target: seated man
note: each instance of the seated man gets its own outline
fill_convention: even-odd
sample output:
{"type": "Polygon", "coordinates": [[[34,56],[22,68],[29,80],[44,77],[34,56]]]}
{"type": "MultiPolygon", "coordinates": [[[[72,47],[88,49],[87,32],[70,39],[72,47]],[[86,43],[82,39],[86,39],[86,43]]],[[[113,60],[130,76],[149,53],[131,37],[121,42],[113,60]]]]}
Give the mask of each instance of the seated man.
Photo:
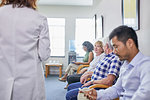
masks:
{"type": "Polygon", "coordinates": [[[85,96],[89,98],[91,99],[89,100],[107,100],[114,99],[118,97],[120,97],[121,100],[150,100],[150,78],[150,57],[147,57],[145,56],[139,51],[138,46],[138,41],[136,33],[131,27],[125,26],[119,26],[110,33],[109,39],[112,40],[113,45],[115,50],[114,51],[115,54],[119,56],[120,60],[125,60],[125,61],[121,68],[120,75],[115,85],[107,89],[103,90],[95,91],[97,90],[93,89],[89,91],[84,92],[85,96]]]}
{"type": "Polygon", "coordinates": [[[120,67],[122,64],[122,63],[116,55],[112,52],[112,48],[109,41],[104,41],[105,44],[104,49],[105,54],[106,54],[104,59],[100,61],[97,65],[97,66],[93,74],[90,73],[84,76],[82,76],[80,82],[70,84],[68,87],[68,91],[66,95],[66,100],[77,100],[77,96],[79,89],[79,88],[92,85],[93,84],[99,84],[112,85],[114,81],[118,76],[119,75],[120,67]],[[86,83],[86,81],[88,77],[91,77],[91,81],[90,81],[86,83]]]}
{"type": "Polygon", "coordinates": [[[84,75],[88,74],[89,73],[93,73],[93,72],[96,67],[97,63],[105,57],[105,53],[102,52],[104,52],[103,47],[103,45],[101,41],[97,41],[94,46],[94,51],[96,56],[94,58],[90,64],[88,68],[86,68],[87,70],[88,71],[84,72],[85,71],[85,68],[83,68],[80,72],[79,74],[75,74],[71,75],[70,74],[67,78],[68,85],[69,84],[77,82],[80,82],[80,78],[83,74],[84,73],[84,75]]]}

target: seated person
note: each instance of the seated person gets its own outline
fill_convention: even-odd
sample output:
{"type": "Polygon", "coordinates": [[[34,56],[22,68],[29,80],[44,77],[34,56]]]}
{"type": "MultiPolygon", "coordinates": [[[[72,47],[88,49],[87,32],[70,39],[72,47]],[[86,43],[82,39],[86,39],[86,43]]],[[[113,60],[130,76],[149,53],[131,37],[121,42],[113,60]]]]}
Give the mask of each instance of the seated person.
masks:
{"type": "Polygon", "coordinates": [[[97,63],[105,57],[105,53],[102,52],[104,52],[103,49],[103,45],[101,41],[97,41],[95,44],[94,49],[94,51],[96,55],[90,64],[88,68],[85,68],[81,69],[80,73],[78,74],[69,75],[67,78],[68,85],[69,84],[77,82],[80,82],[80,78],[83,74],[84,72],[84,76],[85,75],[91,72],[92,74],[93,72],[96,67],[97,63]],[[86,73],[85,71],[86,69],[86,73]]]}
{"type": "Polygon", "coordinates": [[[121,68],[120,75],[116,83],[116,84],[109,88],[108,89],[96,91],[95,89],[85,92],[83,93],[91,100],[110,100],[120,97],[121,100],[150,100],[150,77],[149,79],[150,73],[150,57],[145,56],[139,51],[138,46],[138,39],[136,33],[131,27],[125,26],[119,26],[112,31],[109,37],[110,41],[111,39],[114,47],[114,52],[117,56],[118,54],[119,59],[125,61],[121,68]]]}
{"type": "Polygon", "coordinates": [[[89,65],[92,60],[93,60],[94,56],[93,51],[92,51],[94,47],[93,46],[89,41],[85,41],[82,45],[84,50],[86,53],[83,59],[83,62],[74,62],[68,65],[68,66],[65,71],[65,75],[61,78],[58,79],[61,81],[66,81],[67,76],[70,75],[71,75],[78,69],[79,65],[83,65],[81,64],[85,65],[89,65]]]}
{"type": "Polygon", "coordinates": [[[66,100],[77,100],[77,96],[78,94],[79,88],[88,87],[91,85],[95,84],[99,84],[112,85],[115,79],[118,77],[121,65],[122,65],[122,63],[119,59],[118,56],[117,56],[112,52],[113,50],[112,45],[111,47],[110,43],[107,38],[105,40],[107,39],[107,41],[103,42],[105,43],[104,50],[105,54],[106,54],[104,59],[102,60],[98,63],[96,68],[93,74],[90,73],[82,77],[81,76],[80,82],[73,83],[68,86],[68,91],[66,95],[66,100]],[[91,79],[91,81],[86,82],[86,81],[89,76],[91,79]]]}

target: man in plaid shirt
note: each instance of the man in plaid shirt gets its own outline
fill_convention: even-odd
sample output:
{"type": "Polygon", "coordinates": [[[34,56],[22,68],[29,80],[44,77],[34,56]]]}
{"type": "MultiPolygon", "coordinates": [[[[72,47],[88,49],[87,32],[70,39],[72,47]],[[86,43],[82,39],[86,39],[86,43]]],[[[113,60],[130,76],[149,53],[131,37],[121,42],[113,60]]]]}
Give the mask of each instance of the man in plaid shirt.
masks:
{"type": "Polygon", "coordinates": [[[106,40],[105,38],[105,42],[104,51],[106,55],[105,54],[105,58],[98,63],[96,68],[95,69],[94,73],[90,73],[85,75],[83,74],[80,79],[80,82],[73,83],[68,86],[68,91],[66,95],[66,100],[77,100],[77,97],[79,89],[79,88],[83,87],[81,88],[87,87],[94,84],[101,84],[108,85],[112,85],[114,81],[118,76],[120,71],[120,66],[121,68],[122,63],[119,59],[118,56],[117,56],[112,52],[113,50],[112,45],[111,47],[110,43],[108,39],[106,40]],[[88,78],[91,78],[91,81],[86,82],[88,78]]]}
{"type": "Polygon", "coordinates": [[[91,80],[102,80],[102,79],[107,77],[107,75],[111,74],[117,77],[118,77],[119,71],[120,71],[120,67],[122,64],[116,55],[115,56],[113,52],[107,55],[105,55],[105,58],[97,64],[97,67],[93,74],[91,78],[91,80]]]}

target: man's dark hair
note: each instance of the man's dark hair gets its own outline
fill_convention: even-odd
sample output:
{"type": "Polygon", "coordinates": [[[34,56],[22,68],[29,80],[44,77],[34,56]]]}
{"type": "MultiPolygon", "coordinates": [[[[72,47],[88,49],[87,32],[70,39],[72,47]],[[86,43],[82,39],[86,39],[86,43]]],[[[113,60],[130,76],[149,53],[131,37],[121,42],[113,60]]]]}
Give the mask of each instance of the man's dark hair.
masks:
{"type": "Polygon", "coordinates": [[[120,26],[116,28],[110,33],[109,38],[110,40],[114,37],[116,36],[118,40],[122,42],[126,45],[126,41],[129,39],[132,39],[134,42],[138,50],[138,39],[136,33],[133,29],[133,28],[127,26],[121,25],[123,26],[120,26]]]}

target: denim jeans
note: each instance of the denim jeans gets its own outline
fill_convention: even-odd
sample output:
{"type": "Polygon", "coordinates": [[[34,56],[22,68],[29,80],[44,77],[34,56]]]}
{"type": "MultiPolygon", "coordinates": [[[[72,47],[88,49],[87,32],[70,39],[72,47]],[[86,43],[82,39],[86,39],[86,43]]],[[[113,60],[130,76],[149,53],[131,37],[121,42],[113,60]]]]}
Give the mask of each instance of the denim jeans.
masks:
{"type": "Polygon", "coordinates": [[[77,83],[73,83],[68,86],[68,91],[66,95],[66,100],[77,100],[77,98],[78,92],[80,87],[81,89],[82,84],[79,82],[75,82],[77,83]]]}
{"type": "MultiPolygon", "coordinates": [[[[77,100],[78,92],[79,91],[79,88],[83,89],[82,88],[88,88],[89,86],[86,87],[82,87],[83,84],[81,84],[81,82],[76,82],[76,83],[73,83],[69,85],[67,90],[68,91],[66,95],[66,100],[77,100]],[[81,88],[82,87],[82,88],[81,88]]],[[[97,90],[101,89],[101,88],[95,88],[97,90]]],[[[90,86],[91,86],[91,85],[90,86]]]]}

